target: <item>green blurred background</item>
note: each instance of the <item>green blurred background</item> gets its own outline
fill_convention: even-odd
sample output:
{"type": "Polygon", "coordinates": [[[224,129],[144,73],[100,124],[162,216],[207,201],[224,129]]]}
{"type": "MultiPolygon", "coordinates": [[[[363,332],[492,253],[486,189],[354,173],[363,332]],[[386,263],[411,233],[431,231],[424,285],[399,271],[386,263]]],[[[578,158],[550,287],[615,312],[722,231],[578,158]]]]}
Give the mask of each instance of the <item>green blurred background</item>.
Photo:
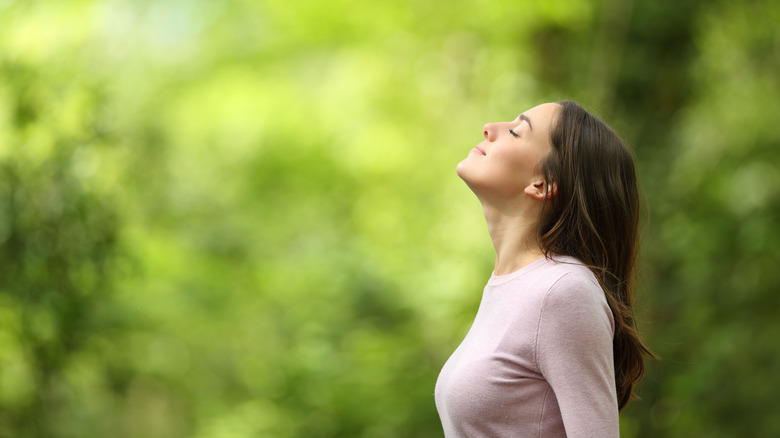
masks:
{"type": "Polygon", "coordinates": [[[664,360],[651,363],[636,400],[620,417],[623,437],[780,437],[780,227],[780,34],[778,1],[630,0],[579,1],[393,0],[140,0],[16,1],[0,0],[0,437],[283,437],[442,437],[432,394],[438,371],[468,329],[494,258],[478,202],[454,173],[455,166],[479,140],[484,122],[505,120],[538,103],[572,97],[605,119],[632,144],[649,210],[639,274],[637,316],[648,343],[664,360]]]}

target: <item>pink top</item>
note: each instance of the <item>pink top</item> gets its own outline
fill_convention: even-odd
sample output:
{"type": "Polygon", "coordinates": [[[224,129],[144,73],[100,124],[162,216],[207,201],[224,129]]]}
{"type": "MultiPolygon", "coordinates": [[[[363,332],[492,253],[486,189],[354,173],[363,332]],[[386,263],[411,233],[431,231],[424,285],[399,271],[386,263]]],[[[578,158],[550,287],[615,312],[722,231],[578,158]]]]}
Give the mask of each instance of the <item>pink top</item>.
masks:
{"type": "Polygon", "coordinates": [[[575,258],[555,255],[555,261],[542,258],[511,274],[491,276],[485,288],[477,315],[465,338],[443,367],[436,383],[435,399],[446,437],[587,437],[606,438],[619,436],[618,414],[612,346],[614,321],[603,291],[592,272],[575,258]]]}

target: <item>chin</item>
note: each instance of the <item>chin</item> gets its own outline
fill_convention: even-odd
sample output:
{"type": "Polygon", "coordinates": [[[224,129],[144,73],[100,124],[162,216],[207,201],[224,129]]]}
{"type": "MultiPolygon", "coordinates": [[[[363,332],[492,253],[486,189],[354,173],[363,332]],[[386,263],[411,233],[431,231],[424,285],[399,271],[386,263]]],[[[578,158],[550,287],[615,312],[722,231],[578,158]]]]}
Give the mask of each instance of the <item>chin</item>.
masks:
{"type": "Polygon", "coordinates": [[[456,168],[456,172],[459,177],[468,183],[467,178],[468,170],[468,164],[466,163],[467,159],[463,160],[457,164],[456,168]]]}
{"type": "Polygon", "coordinates": [[[470,174],[474,172],[469,172],[469,167],[465,160],[461,162],[456,166],[456,171],[457,175],[461,178],[472,191],[476,193],[475,188],[476,190],[478,185],[474,179],[473,175],[470,174]]]}

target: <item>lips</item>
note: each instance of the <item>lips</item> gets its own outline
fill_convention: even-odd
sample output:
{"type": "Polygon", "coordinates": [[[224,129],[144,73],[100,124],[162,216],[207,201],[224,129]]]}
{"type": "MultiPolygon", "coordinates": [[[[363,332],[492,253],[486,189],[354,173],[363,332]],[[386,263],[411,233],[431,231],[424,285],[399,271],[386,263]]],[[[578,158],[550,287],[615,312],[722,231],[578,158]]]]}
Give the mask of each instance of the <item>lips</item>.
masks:
{"type": "Polygon", "coordinates": [[[483,156],[487,154],[485,152],[480,145],[477,145],[476,148],[483,156]]]}

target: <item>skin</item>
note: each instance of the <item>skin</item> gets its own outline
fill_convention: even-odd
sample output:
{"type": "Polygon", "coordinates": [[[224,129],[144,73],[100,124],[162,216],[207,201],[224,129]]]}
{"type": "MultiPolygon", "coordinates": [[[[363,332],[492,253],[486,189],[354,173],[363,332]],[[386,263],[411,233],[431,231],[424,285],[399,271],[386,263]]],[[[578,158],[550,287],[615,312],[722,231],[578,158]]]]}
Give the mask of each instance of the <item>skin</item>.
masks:
{"type": "Polygon", "coordinates": [[[560,105],[553,103],[545,103],[529,109],[512,121],[486,124],[483,129],[484,140],[477,145],[457,167],[457,173],[476,195],[482,205],[496,256],[494,271],[495,275],[503,275],[516,271],[542,257],[543,253],[536,240],[540,214],[545,197],[554,196],[557,191],[555,187],[547,187],[539,169],[541,161],[551,149],[550,134],[560,111],[560,105]],[[522,120],[522,115],[531,121],[522,120]]]}

